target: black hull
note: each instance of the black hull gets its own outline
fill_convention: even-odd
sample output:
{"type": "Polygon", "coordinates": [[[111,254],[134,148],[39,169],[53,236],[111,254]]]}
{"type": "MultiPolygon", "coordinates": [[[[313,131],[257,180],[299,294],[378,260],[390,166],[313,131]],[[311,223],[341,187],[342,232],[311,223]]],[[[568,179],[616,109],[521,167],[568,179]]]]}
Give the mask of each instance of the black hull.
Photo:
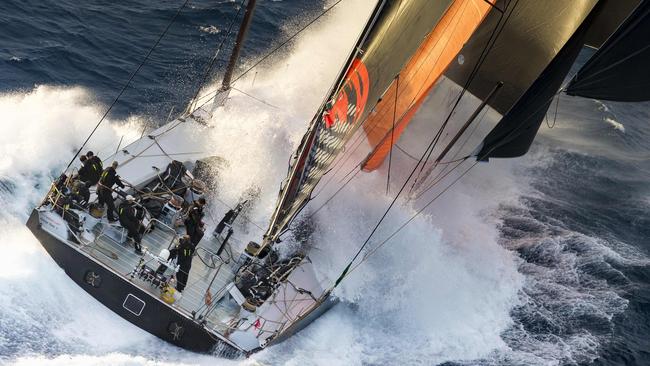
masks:
{"type": "Polygon", "coordinates": [[[27,225],[48,253],[75,283],[108,308],[136,326],[170,343],[185,349],[196,352],[217,354],[222,357],[235,358],[243,355],[238,349],[209,332],[190,318],[184,315],[136,286],[127,279],[113,272],[86,255],[48,233],[40,227],[38,213],[35,209],[30,216],[27,225]],[[101,281],[89,281],[95,285],[87,283],[87,275],[92,272],[100,277],[101,281]]]}

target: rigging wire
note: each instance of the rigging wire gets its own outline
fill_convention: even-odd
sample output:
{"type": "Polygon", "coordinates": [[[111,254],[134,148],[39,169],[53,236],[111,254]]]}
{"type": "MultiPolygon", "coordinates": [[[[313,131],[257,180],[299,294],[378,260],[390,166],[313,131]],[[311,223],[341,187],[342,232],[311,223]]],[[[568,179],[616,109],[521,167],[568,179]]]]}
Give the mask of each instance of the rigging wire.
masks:
{"type": "MultiPolygon", "coordinates": [[[[441,135],[446,123],[447,123],[454,111],[463,95],[464,90],[467,88],[477,73],[480,66],[484,61],[488,55],[489,51],[494,45],[498,37],[505,26],[512,12],[511,12],[502,24],[504,14],[501,13],[499,20],[495,26],[490,37],[489,38],[484,49],[482,50],[481,55],[477,61],[477,63],[470,74],[463,90],[459,95],[457,101],[446,120],[438,131],[438,135],[441,135]],[[499,29],[500,26],[502,26],[500,30],[499,29]]],[[[348,179],[343,185],[343,186],[336,191],[333,196],[329,198],[326,202],[330,202],[332,198],[338,194],[348,183],[350,183],[351,179],[348,179]]],[[[339,182],[343,182],[357,167],[363,165],[363,160],[359,164],[345,175],[339,182]]],[[[340,169],[340,166],[332,177],[324,183],[327,185],[331,182],[334,176],[340,169]]],[[[411,105],[400,118],[400,121],[412,106],[415,99],[411,100],[411,105]]],[[[418,178],[426,163],[426,160],[424,165],[423,163],[418,178]]],[[[318,193],[317,195],[324,191],[325,185],[318,193]]],[[[427,160],[433,150],[430,145],[431,150],[428,155],[427,160]]],[[[351,153],[344,161],[347,161],[352,155],[351,153]]],[[[354,149],[353,152],[356,151],[359,146],[358,144],[354,149]]],[[[322,205],[316,210],[317,211],[322,210],[322,205]]],[[[353,179],[358,173],[358,172],[354,174],[353,179]]],[[[437,136],[438,140],[441,136],[437,136]]],[[[412,183],[415,185],[416,182],[412,183]]],[[[420,68],[423,66],[421,64],[420,68]]],[[[361,142],[359,140],[359,145],[361,142]]],[[[429,55],[431,51],[430,49],[429,55]]],[[[369,118],[370,114],[367,118],[369,118]]],[[[314,215],[312,214],[310,217],[314,215]]]]}
{"type": "Polygon", "coordinates": [[[474,67],[462,89],[452,109],[438,131],[435,138],[435,142],[429,146],[429,150],[425,160],[420,169],[420,171],[414,181],[412,188],[417,182],[425,166],[429,160],[437,143],[441,137],[446,126],[451,118],[453,113],[460,103],[460,101],[468,89],[470,84],[478,73],[480,67],[488,56],[513,13],[520,0],[516,0],[511,10],[505,18],[504,21],[504,16],[508,9],[510,3],[506,4],[504,11],[500,13],[499,21],[497,23],[491,34],[474,67]]]}
{"type": "Polygon", "coordinates": [[[191,0],[185,0],[181,6],[178,9],[164,30],[160,35],[154,44],[149,50],[145,57],[128,79],[117,96],[105,112],[91,132],[68,164],[65,170],[69,168],[85,146],[118,101],[126,90],[136,75],[148,60],[150,56],[163,38],[167,33],[181,12],[191,0]]]}
{"type": "Polygon", "coordinates": [[[512,10],[506,18],[500,30],[501,20],[503,20],[504,13],[501,13],[499,21],[493,30],[491,35],[481,55],[486,57],[479,57],[476,64],[468,78],[457,100],[445,121],[440,128],[421,157],[408,176],[400,189],[366,239],[353,257],[334,283],[333,288],[337,287],[340,283],[347,275],[353,263],[359,256],[370,241],[370,240],[390,211],[404,190],[410,180],[418,169],[425,158],[428,160],[446,125],[450,119],[454,111],[459,104],[462,97],[477,73],[480,67],[496,42],[496,40],[507,23],[519,0],[517,0],[512,10]]]}
{"type": "Polygon", "coordinates": [[[233,86],[230,86],[230,88],[237,91],[246,96],[247,96],[252,99],[268,106],[277,109],[281,109],[281,108],[263,100],[250,94],[251,93],[244,92],[244,91],[233,86]]]}
{"type": "MultiPolygon", "coordinates": [[[[392,233],[385,239],[381,242],[374,248],[362,257],[361,261],[351,268],[347,274],[351,273],[355,270],[362,264],[371,256],[384,245],[394,237],[402,230],[411,222],[416,218],[427,208],[452,187],[472,169],[477,165],[479,161],[475,161],[474,163],[439,193],[432,198],[427,204],[420,209],[410,218],[401,225],[392,233]]],[[[450,170],[446,175],[452,172],[454,170],[450,170]]],[[[334,287],[341,281],[338,281],[334,287]]]]}
{"type": "MultiPolygon", "coordinates": [[[[355,270],[373,254],[396,235],[427,208],[446,192],[480,162],[490,155],[495,150],[501,146],[496,145],[481,156],[476,155],[477,159],[472,165],[456,178],[446,187],[429,201],[410,218],[396,229],[396,230],[363,257],[361,261],[351,268],[347,273],[348,274],[355,270]]],[[[537,109],[533,111],[518,125],[507,135],[502,139],[507,142],[512,136],[525,126],[525,122],[528,120],[543,108],[547,104],[545,103],[540,105],[537,109]]],[[[558,96],[565,90],[562,88],[548,99],[547,103],[551,103],[554,97],[558,96]]],[[[460,166],[460,164],[457,165],[438,180],[441,181],[454,170],[460,166]]],[[[338,285],[343,278],[340,277],[332,288],[332,289],[338,285]]],[[[433,186],[433,185],[421,193],[423,194],[430,190],[433,186]]],[[[469,159],[472,156],[469,156],[463,159],[469,159]]],[[[349,263],[352,264],[354,260],[349,263]]]]}
{"type": "Polygon", "coordinates": [[[391,146],[389,152],[389,157],[387,177],[386,190],[386,195],[389,195],[390,176],[392,161],[392,155],[394,140],[395,121],[396,119],[397,105],[399,94],[399,85],[400,75],[398,74],[396,78],[396,87],[393,114],[391,133],[391,146]]]}
{"type": "MultiPolygon", "coordinates": [[[[336,6],[344,0],[337,0],[335,3],[325,9],[316,17],[310,21],[296,32],[286,39],[273,49],[257,61],[234,79],[231,83],[232,85],[236,82],[267,59],[273,54],[283,47],[291,41],[297,36],[314,23],[318,20],[325,15],[336,6]]],[[[206,98],[208,98],[219,92],[215,90],[204,95],[198,98],[197,101],[206,98]]],[[[199,106],[199,108],[203,106],[209,102],[209,100],[199,106]]]]}
{"type": "Polygon", "coordinates": [[[246,0],[241,0],[241,1],[238,7],[238,11],[232,17],[229,25],[227,33],[222,36],[220,43],[214,55],[206,68],[201,81],[188,107],[188,112],[190,112],[189,109],[197,100],[196,98],[199,96],[201,90],[205,84],[212,71],[213,68],[218,58],[220,52],[225,44],[226,40],[230,37],[236,20],[244,7],[243,5],[246,0]]]}
{"type": "MultiPolygon", "coordinates": [[[[335,171],[326,182],[321,185],[321,188],[312,199],[322,193],[347,161],[352,157],[354,152],[359,148],[362,141],[361,138],[363,134],[357,132],[357,136],[352,144],[356,144],[352,152],[345,157],[338,159],[334,165],[330,168],[326,174],[328,174],[333,170],[335,171]],[[341,162],[344,162],[338,167],[335,166],[341,162]]],[[[423,84],[411,100],[405,111],[400,117],[400,122],[413,106],[414,106],[416,97],[424,88],[423,84]]],[[[366,133],[371,134],[381,121],[381,118],[377,118],[370,130],[366,133]]],[[[423,61],[413,74],[417,74],[425,63],[423,61]]],[[[339,180],[339,183],[345,180],[353,170],[352,170],[339,180]]],[[[364,120],[360,125],[364,125],[371,116],[372,111],[364,120]]],[[[429,58],[435,47],[432,47],[427,54],[426,59],[429,58]]],[[[433,70],[431,70],[427,75],[427,79],[430,77],[433,70]]],[[[364,159],[357,166],[359,167],[363,165],[364,159]]],[[[373,109],[381,102],[381,97],[379,100],[373,109]]],[[[435,62],[437,63],[441,56],[439,55],[435,62]]],[[[435,42],[437,45],[440,40],[435,42]]],[[[449,25],[444,29],[446,30],[450,25],[449,25]]],[[[340,193],[340,189],[336,191],[340,193]]],[[[328,203],[331,199],[327,199],[328,203]]]]}

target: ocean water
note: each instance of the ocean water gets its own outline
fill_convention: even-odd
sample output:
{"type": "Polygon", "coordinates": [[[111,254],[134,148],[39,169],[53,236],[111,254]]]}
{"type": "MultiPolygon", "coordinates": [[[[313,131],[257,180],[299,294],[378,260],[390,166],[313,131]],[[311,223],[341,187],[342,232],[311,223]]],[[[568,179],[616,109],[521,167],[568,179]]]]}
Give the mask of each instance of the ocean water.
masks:
{"type": "MultiPolygon", "coordinates": [[[[650,143],[650,103],[627,105],[561,96],[527,157],[478,165],[429,209],[351,275],[336,292],[343,301],[296,337],[246,359],[231,361],[184,351],[159,340],[116,316],[67,279],[23,225],[31,209],[86,136],[182,2],[176,1],[87,2],[10,0],[0,3],[0,202],[0,248],[4,258],[0,272],[0,363],[11,365],[229,365],[233,364],[344,365],[442,364],[451,365],[650,365],[650,267],[650,143]]],[[[217,196],[231,203],[247,188],[261,190],[251,219],[263,227],[275,201],[278,185],[285,175],[287,161],[350,48],[373,4],[367,1],[344,0],[335,9],[236,85],[267,104],[234,92],[226,109],[216,114],[207,147],[230,162],[221,174],[217,196]]],[[[170,111],[184,108],[240,1],[192,0],[89,145],[103,156],[114,150],[119,140],[132,141],[145,130],[164,122],[170,111]]],[[[332,279],[363,240],[391,199],[385,195],[386,171],[359,176],[310,221],[317,260],[324,275],[332,279]]],[[[261,0],[243,55],[243,69],[254,62],[332,2],[261,0]]],[[[413,122],[415,132],[440,115],[446,97],[433,94],[413,122]]],[[[378,237],[383,237],[414,213],[410,205],[399,205],[389,217],[378,237]]],[[[411,163],[407,156],[396,151],[392,181],[395,187],[411,163]]],[[[399,145],[415,155],[423,142],[416,133],[406,134],[399,145]]],[[[237,234],[243,239],[260,234],[253,226],[237,234]]],[[[210,208],[216,216],[223,213],[224,208],[216,204],[210,208]]],[[[577,64],[589,55],[585,50],[577,64]]]]}

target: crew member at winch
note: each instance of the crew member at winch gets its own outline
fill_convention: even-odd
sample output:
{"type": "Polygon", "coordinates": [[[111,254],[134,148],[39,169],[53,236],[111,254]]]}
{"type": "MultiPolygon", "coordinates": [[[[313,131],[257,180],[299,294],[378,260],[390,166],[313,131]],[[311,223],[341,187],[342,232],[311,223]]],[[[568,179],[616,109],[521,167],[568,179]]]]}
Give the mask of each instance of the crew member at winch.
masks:
{"type": "MultiPolygon", "coordinates": [[[[188,234],[180,238],[176,247],[170,250],[169,262],[175,258],[180,268],[176,276],[177,281],[176,290],[182,292],[186,286],[192,263],[192,258],[194,254],[196,246],[192,242],[188,234]]],[[[156,272],[162,274],[167,269],[167,265],[161,264],[156,272]]]]}
{"type": "Polygon", "coordinates": [[[186,228],[186,232],[190,239],[193,244],[196,245],[199,243],[203,236],[204,232],[204,224],[202,220],[205,212],[203,212],[206,202],[205,198],[202,197],[197,200],[193,202],[190,206],[188,210],[187,216],[184,222],[186,228]]]}
{"type": "Polygon", "coordinates": [[[142,237],[141,233],[143,229],[141,221],[141,215],[136,204],[133,196],[128,195],[124,201],[120,205],[118,209],[118,215],[120,224],[127,230],[127,237],[133,241],[136,254],[140,255],[142,254],[141,247],[141,243],[142,237]]]}
{"type": "Polygon", "coordinates": [[[115,206],[112,194],[113,186],[116,185],[124,189],[124,185],[116,172],[116,168],[118,167],[118,162],[114,161],[111,166],[107,168],[102,172],[97,189],[97,193],[100,207],[107,206],[107,217],[110,223],[116,221],[114,216],[115,206]]]}

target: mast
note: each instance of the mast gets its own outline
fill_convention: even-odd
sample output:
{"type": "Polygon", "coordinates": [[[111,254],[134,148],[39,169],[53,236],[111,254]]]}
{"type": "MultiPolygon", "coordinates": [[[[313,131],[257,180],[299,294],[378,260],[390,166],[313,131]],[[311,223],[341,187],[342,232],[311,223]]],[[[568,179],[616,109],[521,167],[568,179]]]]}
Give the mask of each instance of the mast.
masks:
{"type": "Polygon", "coordinates": [[[256,0],[248,0],[243,19],[236,38],[235,44],[230,56],[228,64],[225,71],[221,86],[214,98],[213,106],[213,110],[224,105],[228,97],[231,87],[231,81],[233,73],[238,61],[242,47],[251,23],[256,4],[256,0]]]}
{"type": "Polygon", "coordinates": [[[208,79],[226,39],[230,34],[234,21],[238,16],[241,8],[234,17],[229,27],[228,32],[222,39],[221,43],[204,73],[203,78],[198,87],[194,96],[186,108],[185,113],[193,117],[200,122],[204,122],[210,120],[213,112],[217,107],[224,105],[229,95],[232,77],[240,55],[241,50],[251,23],[256,4],[256,0],[249,0],[247,4],[243,18],[239,28],[235,43],[232,50],[221,85],[215,94],[211,108],[206,106],[209,103],[203,103],[197,107],[197,105],[203,97],[198,97],[208,79]]]}

